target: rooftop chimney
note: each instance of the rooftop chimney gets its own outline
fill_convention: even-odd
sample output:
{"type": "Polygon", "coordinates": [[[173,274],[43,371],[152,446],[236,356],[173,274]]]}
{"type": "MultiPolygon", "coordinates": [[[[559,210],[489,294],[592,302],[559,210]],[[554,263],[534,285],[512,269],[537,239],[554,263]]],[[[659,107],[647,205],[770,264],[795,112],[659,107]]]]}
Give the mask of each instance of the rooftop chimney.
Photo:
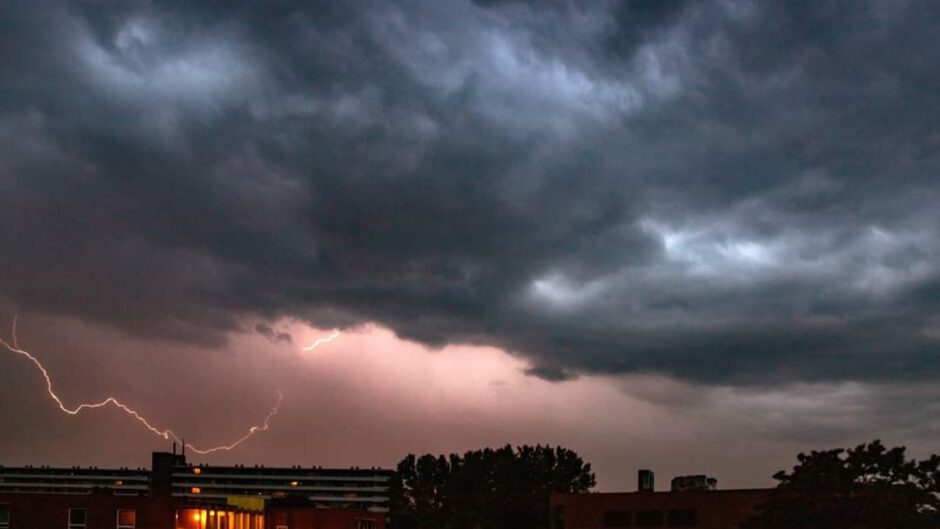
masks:
{"type": "Polygon", "coordinates": [[[642,469],[638,471],[638,492],[653,492],[655,488],[654,472],[646,469],[642,469]]]}

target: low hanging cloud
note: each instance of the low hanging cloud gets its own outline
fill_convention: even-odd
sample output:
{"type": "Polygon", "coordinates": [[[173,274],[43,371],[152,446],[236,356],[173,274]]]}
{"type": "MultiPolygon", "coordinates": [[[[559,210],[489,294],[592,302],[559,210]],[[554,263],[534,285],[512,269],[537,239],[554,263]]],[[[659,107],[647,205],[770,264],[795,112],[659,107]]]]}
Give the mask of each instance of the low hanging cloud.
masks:
{"type": "Polygon", "coordinates": [[[262,336],[271,342],[277,344],[283,343],[288,345],[294,343],[290,333],[282,331],[277,331],[267,324],[262,322],[255,325],[255,331],[262,336]]]}
{"type": "MultiPolygon", "coordinates": [[[[930,2],[776,2],[555,3],[442,1],[432,2],[255,3],[223,11],[210,2],[48,2],[10,4],[0,82],[0,242],[4,247],[0,292],[20,309],[81,318],[143,336],[219,345],[251,319],[299,318],[325,329],[376,322],[432,348],[457,343],[497,346],[527,359],[531,376],[564,381],[580,374],[658,373],[709,384],[747,385],[776,382],[934,380],[938,374],[940,264],[940,142],[935,35],[938,5],[930,2]]],[[[271,341],[291,340],[265,324],[253,329],[271,341]]]]}

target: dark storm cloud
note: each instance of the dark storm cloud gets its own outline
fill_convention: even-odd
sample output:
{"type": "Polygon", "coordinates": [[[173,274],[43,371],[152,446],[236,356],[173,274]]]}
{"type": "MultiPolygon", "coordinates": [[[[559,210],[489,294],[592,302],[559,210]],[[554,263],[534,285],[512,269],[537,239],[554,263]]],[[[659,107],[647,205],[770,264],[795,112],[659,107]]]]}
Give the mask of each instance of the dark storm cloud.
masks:
{"type": "Polygon", "coordinates": [[[695,380],[726,381],[936,378],[940,320],[937,290],[940,131],[938,127],[937,8],[932,2],[808,3],[694,2],[554,3],[548,8],[528,2],[430,2],[256,3],[234,9],[213,3],[57,2],[13,2],[4,6],[0,130],[0,241],[5,245],[0,292],[24,309],[73,315],[147,335],[219,343],[247,317],[299,317],[326,328],[378,321],[410,339],[437,346],[455,342],[499,345],[531,360],[530,374],[559,381],[584,373],[662,372],[695,380]]]}
{"type": "Polygon", "coordinates": [[[524,370],[525,375],[538,377],[548,381],[558,382],[571,380],[576,378],[573,374],[563,369],[554,368],[545,366],[538,366],[536,367],[531,367],[524,370]]]}
{"type": "Polygon", "coordinates": [[[255,325],[255,331],[273,343],[277,344],[281,343],[290,344],[293,342],[292,337],[289,332],[277,331],[270,326],[264,323],[259,323],[255,325]]]}

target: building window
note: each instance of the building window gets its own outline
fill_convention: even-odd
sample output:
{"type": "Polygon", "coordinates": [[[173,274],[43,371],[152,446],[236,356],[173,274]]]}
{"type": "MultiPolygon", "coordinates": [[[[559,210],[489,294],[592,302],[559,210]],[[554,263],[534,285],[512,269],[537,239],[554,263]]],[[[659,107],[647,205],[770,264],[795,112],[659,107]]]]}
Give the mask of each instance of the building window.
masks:
{"type": "Polygon", "coordinates": [[[375,525],[374,521],[370,520],[363,520],[359,519],[361,520],[357,520],[356,529],[375,529],[375,525]]]}
{"type": "Polygon", "coordinates": [[[616,510],[612,511],[606,511],[604,514],[604,527],[612,528],[615,527],[630,527],[632,523],[632,512],[627,510],[616,510]]]}
{"type": "Polygon", "coordinates": [[[117,512],[117,529],[136,529],[136,510],[131,510],[119,509],[117,512]]]}
{"type": "Polygon", "coordinates": [[[2,504],[0,507],[0,529],[9,529],[11,524],[11,512],[10,505],[6,504],[2,504]]]}
{"type": "Polygon", "coordinates": [[[687,509],[685,510],[673,510],[668,512],[668,526],[673,527],[688,527],[697,525],[697,510],[691,509],[687,509]]]}
{"type": "Polygon", "coordinates": [[[660,527],[664,525],[664,512],[660,510],[645,510],[636,512],[636,527],[660,527]]]}
{"type": "Polygon", "coordinates": [[[68,508],[68,529],[85,529],[86,525],[87,517],[86,509],[82,508],[68,508]]]}
{"type": "Polygon", "coordinates": [[[277,524],[276,529],[288,529],[288,526],[284,525],[278,525],[277,524]]]}

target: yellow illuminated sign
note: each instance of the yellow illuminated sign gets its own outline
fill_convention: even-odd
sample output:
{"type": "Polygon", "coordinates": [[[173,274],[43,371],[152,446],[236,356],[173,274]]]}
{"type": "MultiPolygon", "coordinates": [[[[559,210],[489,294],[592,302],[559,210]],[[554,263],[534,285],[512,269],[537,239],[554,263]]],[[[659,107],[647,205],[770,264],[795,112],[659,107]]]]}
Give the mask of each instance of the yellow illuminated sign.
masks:
{"type": "Polygon", "coordinates": [[[227,498],[227,504],[233,506],[252,511],[261,512],[264,510],[264,498],[257,496],[233,495],[229,495],[227,498]]]}

